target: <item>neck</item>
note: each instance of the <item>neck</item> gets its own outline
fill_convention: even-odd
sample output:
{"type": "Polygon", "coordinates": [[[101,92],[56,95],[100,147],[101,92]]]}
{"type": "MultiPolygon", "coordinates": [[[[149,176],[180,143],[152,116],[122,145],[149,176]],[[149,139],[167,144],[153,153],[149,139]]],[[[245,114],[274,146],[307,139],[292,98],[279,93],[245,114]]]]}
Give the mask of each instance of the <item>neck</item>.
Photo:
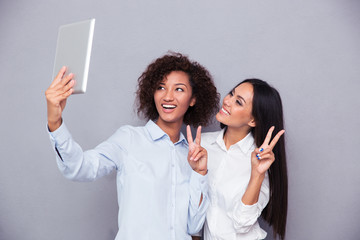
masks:
{"type": "Polygon", "coordinates": [[[229,149],[231,145],[233,145],[235,144],[247,136],[247,135],[250,131],[252,129],[248,127],[244,128],[237,128],[227,127],[226,131],[224,135],[224,142],[227,149],[229,149]]]}
{"type": "Polygon", "coordinates": [[[165,122],[159,118],[157,122],[156,123],[170,138],[170,139],[173,143],[177,143],[175,142],[179,141],[180,136],[180,132],[182,124],[182,121],[172,123],[166,122],[165,122]]]}

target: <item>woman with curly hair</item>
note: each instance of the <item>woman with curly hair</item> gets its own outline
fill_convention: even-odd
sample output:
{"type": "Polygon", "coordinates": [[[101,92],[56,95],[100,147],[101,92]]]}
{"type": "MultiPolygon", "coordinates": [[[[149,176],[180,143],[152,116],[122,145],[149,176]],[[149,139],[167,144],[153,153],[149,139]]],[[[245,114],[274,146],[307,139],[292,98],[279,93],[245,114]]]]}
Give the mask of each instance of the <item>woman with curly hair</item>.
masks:
{"type": "Polygon", "coordinates": [[[220,239],[233,240],[247,240],[264,239],[267,234],[259,225],[258,217],[262,216],[273,228],[274,237],[278,236],[284,240],[285,234],[287,211],[287,173],[284,134],[284,124],[281,98],[277,90],[264,81],[257,79],[247,79],[235,86],[223,100],[222,109],[217,113],[216,118],[221,124],[222,131],[202,134],[202,144],[208,150],[209,190],[210,205],[207,212],[204,234],[204,240],[220,239]]]}
{"type": "Polygon", "coordinates": [[[72,93],[74,84],[73,75],[64,75],[66,68],[62,68],[46,92],[48,116],[48,128],[51,141],[56,154],[57,163],[60,170],[65,177],[77,181],[91,181],[108,174],[113,170],[117,170],[117,184],[119,211],[118,216],[119,230],[115,239],[154,239],[161,240],[178,239],[182,240],[191,239],[190,235],[199,231],[203,225],[208,204],[207,181],[207,152],[200,145],[201,126],[208,124],[213,116],[218,110],[219,96],[210,74],[203,66],[178,53],[169,53],[150,64],[138,80],[137,100],[138,104],[138,114],[142,114],[148,121],[146,125],[141,127],[125,126],[119,128],[110,138],[91,150],[85,151],[73,140],[62,119],[62,112],[65,108],[66,100],[72,93]],[[199,127],[194,142],[188,125],[188,142],[180,131],[183,123],[199,127]]]}

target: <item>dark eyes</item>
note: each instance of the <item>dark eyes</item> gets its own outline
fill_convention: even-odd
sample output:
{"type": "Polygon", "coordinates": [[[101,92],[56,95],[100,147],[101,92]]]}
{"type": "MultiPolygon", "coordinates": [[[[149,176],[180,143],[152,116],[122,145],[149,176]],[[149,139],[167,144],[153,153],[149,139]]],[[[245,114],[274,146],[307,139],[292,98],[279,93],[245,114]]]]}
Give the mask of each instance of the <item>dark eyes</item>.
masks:
{"type": "MultiPolygon", "coordinates": [[[[237,103],[240,107],[241,106],[243,105],[241,101],[237,99],[236,101],[236,105],[237,103]]],[[[229,94],[231,97],[234,96],[234,90],[233,90],[229,92],[229,94]]]]}
{"type": "MultiPolygon", "coordinates": [[[[184,92],[184,89],[182,88],[176,88],[175,90],[180,92],[184,92]]],[[[159,90],[165,90],[165,87],[161,86],[160,86],[156,89],[159,90]]]]}

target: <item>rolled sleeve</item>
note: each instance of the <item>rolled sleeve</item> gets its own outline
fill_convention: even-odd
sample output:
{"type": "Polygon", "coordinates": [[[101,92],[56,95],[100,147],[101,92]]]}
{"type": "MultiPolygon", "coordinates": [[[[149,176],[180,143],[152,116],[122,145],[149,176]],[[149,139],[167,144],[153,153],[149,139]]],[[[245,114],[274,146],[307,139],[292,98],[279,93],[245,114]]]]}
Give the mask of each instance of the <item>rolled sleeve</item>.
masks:
{"type": "Polygon", "coordinates": [[[257,221],[257,220],[261,213],[261,209],[259,209],[258,203],[256,203],[252,205],[246,205],[241,201],[240,201],[236,204],[234,214],[233,212],[232,217],[234,221],[234,227],[237,231],[235,232],[244,233],[248,232],[251,228],[257,221]]]}

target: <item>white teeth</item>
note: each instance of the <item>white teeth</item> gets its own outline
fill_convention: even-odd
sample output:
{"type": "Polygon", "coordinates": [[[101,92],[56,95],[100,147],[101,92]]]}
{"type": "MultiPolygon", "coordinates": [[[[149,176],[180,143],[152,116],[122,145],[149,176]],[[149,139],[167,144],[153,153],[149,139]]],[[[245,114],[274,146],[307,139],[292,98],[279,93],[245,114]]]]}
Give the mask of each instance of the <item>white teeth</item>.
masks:
{"type": "Polygon", "coordinates": [[[162,105],[164,108],[168,108],[172,109],[176,107],[175,105],[170,105],[164,104],[162,105]]]}
{"type": "Polygon", "coordinates": [[[220,109],[227,115],[229,116],[230,115],[228,111],[227,112],[224,108],[220,109]]]}

